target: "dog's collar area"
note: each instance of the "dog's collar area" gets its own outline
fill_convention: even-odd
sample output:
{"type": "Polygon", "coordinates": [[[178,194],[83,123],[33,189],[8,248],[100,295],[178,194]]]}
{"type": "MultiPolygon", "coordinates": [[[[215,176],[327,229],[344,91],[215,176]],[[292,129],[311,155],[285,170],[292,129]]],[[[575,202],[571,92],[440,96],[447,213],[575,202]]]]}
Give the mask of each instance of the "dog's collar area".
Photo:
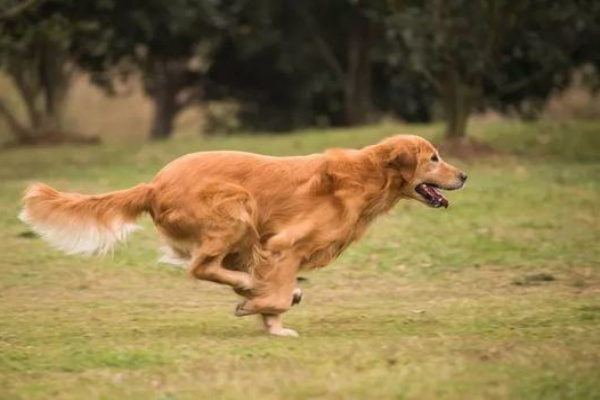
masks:
{"type": "Polygon", "coordinates": [[[440,193],[435,189],[440,187],[436,185],[431,183],[421,183],[415,187],[415,191],[424,198],[429,206],[436,208],[444,207],[446,209],[449,205],[449,201],[440,193]]]}

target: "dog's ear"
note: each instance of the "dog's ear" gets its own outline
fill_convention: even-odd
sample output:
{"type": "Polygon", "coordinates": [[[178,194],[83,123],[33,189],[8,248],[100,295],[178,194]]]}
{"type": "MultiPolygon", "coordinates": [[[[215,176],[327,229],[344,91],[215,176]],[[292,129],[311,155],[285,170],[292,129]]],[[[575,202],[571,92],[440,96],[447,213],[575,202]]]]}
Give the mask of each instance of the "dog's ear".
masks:
{"type": "Polygon", "coordinates": [[[417,144],[408,142],[409,143],[399,143],[392,146],[389,150],[388,166],[399,172],[403,180],[407,182],[411,182],[414,179],[418,165],[418,157],[419,149],[417,144]]]}

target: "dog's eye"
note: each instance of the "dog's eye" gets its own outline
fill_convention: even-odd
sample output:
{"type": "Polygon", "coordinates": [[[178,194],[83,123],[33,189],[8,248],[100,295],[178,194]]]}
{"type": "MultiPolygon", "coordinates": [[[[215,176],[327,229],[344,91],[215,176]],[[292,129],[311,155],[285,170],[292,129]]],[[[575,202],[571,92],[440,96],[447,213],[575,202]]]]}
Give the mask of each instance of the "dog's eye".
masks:
{"type": "Polygon", "coordinates": [[[438,156],[434,154],[431,158],[432,163],[433,162],[437,162],[439,161],[439,157],[438,156]]]}

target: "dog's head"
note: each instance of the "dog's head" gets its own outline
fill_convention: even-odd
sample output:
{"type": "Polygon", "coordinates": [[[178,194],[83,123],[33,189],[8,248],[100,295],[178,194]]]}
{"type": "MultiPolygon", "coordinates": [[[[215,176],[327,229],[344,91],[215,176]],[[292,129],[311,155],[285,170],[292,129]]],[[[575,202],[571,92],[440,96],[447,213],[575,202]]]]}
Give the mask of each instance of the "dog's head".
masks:
{"type": "Polygon", "coordinates": [[[438,152],[431,143],[421,137],[408,135],[400,135],[387,139],[378,145],[379,155],[382,159],[388,172],[399,177],[402,182],[401,193],[403,197],[415,199],[434,208],[448,207],[449,202],[438,190],[456,190],[464,187],[467,175],[455,167],[443,161],[438,152]]]}

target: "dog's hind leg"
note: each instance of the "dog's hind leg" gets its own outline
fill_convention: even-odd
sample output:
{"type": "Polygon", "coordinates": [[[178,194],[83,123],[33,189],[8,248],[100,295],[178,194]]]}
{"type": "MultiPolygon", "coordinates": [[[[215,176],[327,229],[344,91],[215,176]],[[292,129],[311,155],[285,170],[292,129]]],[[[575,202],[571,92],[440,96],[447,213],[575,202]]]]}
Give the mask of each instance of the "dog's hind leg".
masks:
{"type": "MultiPolygon", "coordinates": [[[[156,209],[153,214],[155,223],[168,244],[176,255],[185,256],[183,262],[188,261],[188,270],[193,277],[230,286],[237,291],[245,292],[252,290],[252,276],[248,273],[252,268],[253,260],[256,256],[258,236],[255,227],[255,204],[250,194],[239,185],[216,181],[210,181],[198,185],[184,198],[165,195],[161,201],[157,201],[156,209]],[[239,261],[232,268],[229,255],[239,254],[233,258],[239,261]]],[[[173,261],[171,256],[167,261],[173,261]]]]}
{"type": "Polygon", "coordinates": [[[245,272],[230,270],[223,267],[223,260],[227,254],[224,253],[217,256],[212,256],[200,254],[195,257],[190,268],[190,273],[198,279],[209,281],[222,284],[228,285],[235,289],[242,291],[250,291],[253,287],[253,281],[251,275],[245,272]]]}

